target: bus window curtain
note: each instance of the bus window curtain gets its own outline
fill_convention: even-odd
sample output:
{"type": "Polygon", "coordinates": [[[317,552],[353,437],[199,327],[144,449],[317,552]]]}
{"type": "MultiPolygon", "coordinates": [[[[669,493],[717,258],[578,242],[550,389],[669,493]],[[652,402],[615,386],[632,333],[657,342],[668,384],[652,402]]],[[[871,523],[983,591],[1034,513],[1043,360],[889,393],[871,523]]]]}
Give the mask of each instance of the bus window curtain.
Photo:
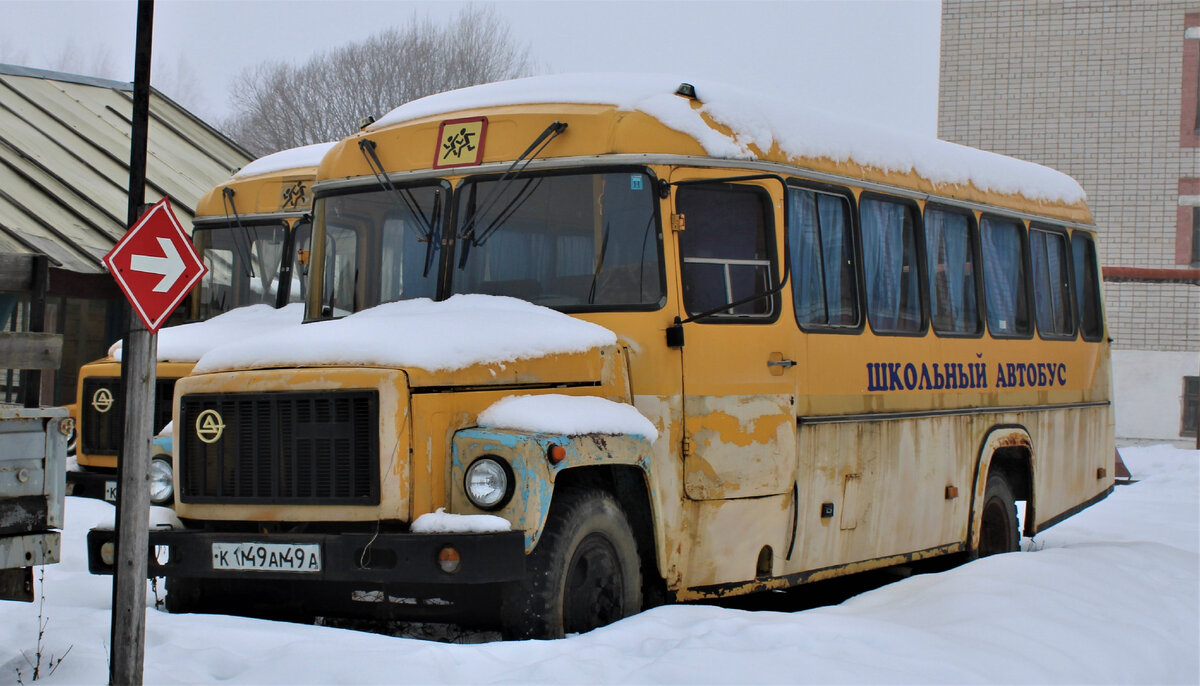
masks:
{"type": "Polygon", "coordinates": [[[830,195],[818,195],[818,202],[823,250],[825,286],[825,300],[828,304],[829,324],[838,325],[852,325],[856,323],[854,308],[856,299],[852,249],[850,238],[847,204],[844,198],[830,195]]]}
{"type": "Polygon", "coordinates": [[[899,328],[901,302],[900,281],[903,264],[903,234],[905,214],[905,206],[873,200],[865,200],[862,204],[862,222],[864,265],[869,316],[874,329],[882,331],[895,331],[899,328]]]}
{"type": "Polygon", "coordinates": [[[965,216],[945,212],[931,211],[926,213],[925,229],[926,233],[927,258],[933,321],[938,331],[958,333],[974,333],[976,328],[975,300],[973,275],[970,271],[969,252],[969,226],[965,216]]]}
{"type": "Polygon", "coordinates": [[[1018,328],[1018,298],[1022,296],[1020,286],[1022,257],[1020,228],[1014,223],[990,221],[985,218],[982,231],[985,284],[988,324],[994,334],[1009,335],[1018,335],[1022,333],[1018,328]]]}
{"type": "Polygon", "coordinates": [[[795,294],[798,322],[805,324],[828,324],[828,314],[822,279],[820,236],[816,207],[815,194],[809,191],[790,189],[790,199],[792,242],[795,247],[792,270],[793,287],[795,294]]]}

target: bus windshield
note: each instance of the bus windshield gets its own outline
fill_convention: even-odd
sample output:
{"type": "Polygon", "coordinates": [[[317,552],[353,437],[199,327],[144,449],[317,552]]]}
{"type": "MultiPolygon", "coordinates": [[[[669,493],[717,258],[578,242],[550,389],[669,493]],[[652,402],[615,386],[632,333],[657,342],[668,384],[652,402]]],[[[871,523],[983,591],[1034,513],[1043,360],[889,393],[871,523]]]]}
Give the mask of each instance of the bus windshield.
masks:
{"type": "Polygon", "coordinates": [[[257,304],[276,305],[280,273],[289,230],[283,222],[275,221],[270,223],[252,224],[248,223],[240,226],[196,227],[193,232],[193,243],[209,271],[199,284],[199,296],[191,319],[205,320],[238,307],[257,304]]]}
{"type": "Polygon", "coordinates": [[[423,185],[355,193],[319,198],[316,202],[315,213],[322,221],[316,236],[323,237],[324,269],[321,279],[321,316],[340,316],[392,301],[435,296],[438,271],[440,228],[447,189],[444,185],[423,185]],[[360,258],[368,261],[366,268],[360,268],[360,258]]]}
{"type": "Polygon", "coordinates": [[[457,250],[451,280],[453,293],[479,293],[512,296],[565,311],[620,307],[659,306],[665,298],[660,256],[661,238],[656,217],[657,196],[653,178],[640,171],[526,175],[511,179],[485,178],[465,180],[457,192],[457,250]]]}

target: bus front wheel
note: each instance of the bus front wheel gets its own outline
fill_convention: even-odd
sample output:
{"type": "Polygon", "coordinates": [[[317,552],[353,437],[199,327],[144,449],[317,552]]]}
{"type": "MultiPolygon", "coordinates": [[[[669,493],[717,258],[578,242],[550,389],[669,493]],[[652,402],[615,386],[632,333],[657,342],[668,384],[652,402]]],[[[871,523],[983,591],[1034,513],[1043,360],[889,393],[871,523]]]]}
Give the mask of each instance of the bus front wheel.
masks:
{"type": "Polygon", "coordinates": [[[1017,551],[1019,546],[1019,532],[1015,501],[1011,488],[1003,475],[993,473],[988,476],[983,503],[979,547],[977,553],[979,557],[1017,551]]]}
{"type": "Polygon", "coordinates": [[[641,605],[640,567],[636,541],[627,519],[617,502],[608,493],[592,490],[571,490],[559,494],[552,506],[546,526],[537,546],[528,558],[524,580],[506,591],[501,611],[505,638],[559,638],[568,633],[582,633],[636,613],[641,605]]]}

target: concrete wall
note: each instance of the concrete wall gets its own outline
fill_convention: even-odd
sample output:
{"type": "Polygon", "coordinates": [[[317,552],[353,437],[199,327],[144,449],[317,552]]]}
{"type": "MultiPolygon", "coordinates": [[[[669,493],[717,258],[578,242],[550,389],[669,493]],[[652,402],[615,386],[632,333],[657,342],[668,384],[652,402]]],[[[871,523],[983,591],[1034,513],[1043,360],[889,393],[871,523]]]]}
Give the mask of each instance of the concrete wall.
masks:
{"type": "Polygon", "coordinates": [[[1169,352],[1118,350],[1113,352],[1113,376],[1115,405],[1116,435],[1119,442],[1169,441],[1194,446],[1195,438],[1180,438],[1180,432],[1182,419],[1183,377],[1200,375],[1200,354],[1189,352],[1169,352]]]}

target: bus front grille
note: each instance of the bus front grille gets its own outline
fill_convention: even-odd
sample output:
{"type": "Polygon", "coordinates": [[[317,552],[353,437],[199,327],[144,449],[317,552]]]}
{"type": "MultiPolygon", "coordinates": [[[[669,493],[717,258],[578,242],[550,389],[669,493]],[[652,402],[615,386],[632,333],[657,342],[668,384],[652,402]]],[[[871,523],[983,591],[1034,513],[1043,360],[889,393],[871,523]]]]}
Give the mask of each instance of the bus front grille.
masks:
{"type": "MultiPolygon", "coordinates": [[[[80,451],[86,455],[117,455],[120,447],[119,440],[124,430],[125,398],[120,377],[89,377],[82,380],[83,390],[80,412],[80,451]]],[[[173,388],[177,378],[161,378],[156,380],[154,392],[154,413],[151,431],[157,433],[171,420],[173,388]]]]}
{"type": "Polygon", "coordinates": [[[181,501],[192,503],[258,504],[374,505],[379,503],[378,395],[377,391],[333,391],[327,392],[188,395],[181,397],[181,426],[176,429],[181,501]]]}

